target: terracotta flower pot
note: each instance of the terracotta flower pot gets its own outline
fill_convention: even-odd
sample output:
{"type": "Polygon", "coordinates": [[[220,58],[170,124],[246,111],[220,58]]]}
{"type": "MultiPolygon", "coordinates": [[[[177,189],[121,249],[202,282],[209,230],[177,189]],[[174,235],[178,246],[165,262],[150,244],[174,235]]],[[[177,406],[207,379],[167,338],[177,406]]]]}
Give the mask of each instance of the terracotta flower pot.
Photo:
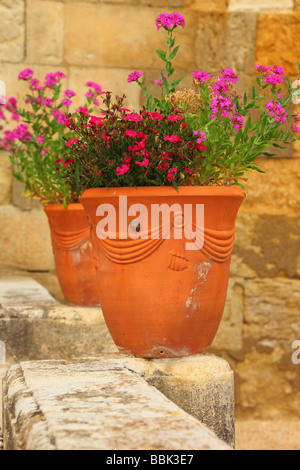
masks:
{"type": "Polygon", "coordinates": [[[142,357],[170,357],[190,355],[205,352],[213,341],[222,317],[227,292],[231,254],[234,243],[235,221],[238,210],[245,196],[244,192],[238,187],[180,187],[178,192],[172,187],[145,187],[141,188],[113,188],[89,189],[84,191],[80,199],[89,217],[92,228],[92,239],[101,305],[107,326],[116,345],[120,351],[142,357]],[[192,209],[192,218],[187,225],[186,218],[178,219],[178,214],[171,212],[170,232],[162,217],[155,223],[150,211],[155,204],[171,206],[178,203],[185,213],[185,205],[192,209]],[[126,221],[128,225],[119,226],[119,216],[124,217],[124,200],[128,207],[138,202],[147,208],[147,214],[141,223],[140,213],[133,211],[126,221]],[[104,219],[98,215],[112,214],[116,213],[116,239],[107,238],[102,234],[114,224],[104,227],[104,219]],[[197,216],[196,207],[204,207],[204,238],[197,216]],[[191,236],[188,230],[193,232],[197,249],[187,249],[191,236]],[[135,230],[140,238],[134,239],[129,233],[135,230]],[[184,235],[180,240],[176,226],[184,235]],[[108,204],[115,209],[111,210],[101,204],[108,204]]]}
{"type": "Polygon", "coordinates": [[[48,204],[44,209],[48,219],[51,232],[52,246],[55,260],[56,272],[61,288],[67,302],[71,304],[85,306],[93,306],[100,305],[98,290],[90,237],[90,227],[86,213],[80,203],[67,204],[66,210],[61,204],[48,204]]]}

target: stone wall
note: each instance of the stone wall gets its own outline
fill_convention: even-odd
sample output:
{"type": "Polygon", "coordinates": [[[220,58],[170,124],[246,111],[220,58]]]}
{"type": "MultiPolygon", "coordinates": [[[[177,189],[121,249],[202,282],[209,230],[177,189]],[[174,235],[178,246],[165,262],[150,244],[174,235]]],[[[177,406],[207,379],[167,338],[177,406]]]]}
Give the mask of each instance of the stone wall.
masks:
{"type": "MultiPolygon", "coordinates": [[[[181,48],[175,63],[178,75],[188,75],[197,69],[216,73],[223,67],[231,66],[239,74],[241,89],[249,88],[254,80],[254,64],[283,65],[292,80],[296,78],[300,33],[300,0],[294,0],[92,0],[0,0],[0,78],[7,84],[7,96],[24,93],[24,84],[17,81],[18,73],[26,67],[32,67],[41,79],[48,72],[63,71],[67,77],[66,86],[77,90],[79,103],[85,93],[84,85],[87,80],[94,80],[113,93],[126,93],[128,107],[137,108],[142,101],[139,87],[125,80],[132,70],[142,70],[149,81],[157,78],[161,63],[153,50],[164,46],[164,34],[155,30],[154,19],[162,11],[179,11],[186,18],[186,28],[177,32],[177,38],[181,48]]],[[[236,374],[237,412],[259,417],[276,416],[278,412],[299,414],[300,384],[300,366],[292,363],[292,342],[300,337],[299,309],[300,301],[299,211],[300,193],[300,146],[296,145],[271,159],[258,161],[267,174],[249,174],[245,183],[247,195],[239,214],[227,304],[220,329],[212,348],[229,361],[236,374]]],[[[22,189],[12,175],[12,169],[5,152],[0,153],[0,272],[20,271],[28,272],[47,287],[58,299],[63,299],[56,278],[47,220],[40,206],[21,197],[22,189]]],[[[185,79],[183,86],[189,85],[189,79],[185,79]]]]}

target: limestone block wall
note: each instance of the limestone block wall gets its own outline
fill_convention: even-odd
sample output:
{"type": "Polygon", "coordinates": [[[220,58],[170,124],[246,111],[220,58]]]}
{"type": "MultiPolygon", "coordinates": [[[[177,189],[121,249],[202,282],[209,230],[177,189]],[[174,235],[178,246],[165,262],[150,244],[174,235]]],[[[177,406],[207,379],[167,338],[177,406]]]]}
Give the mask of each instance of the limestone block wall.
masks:
{"type": "MultiPolygon", "coordinates": [[[[161,64],[153,50],[164,47],[164,33],[155,29],[154,20],[159,13],[177,11],[185,16],[186,28],[178,30],[177,40],[181,47],[175,63],[178,76],[187,75],[182,86],[189,86],[189,75],[196,70],[218,72],[221,68],[231,66],[239,75],[240,90],[249,89],[255,79],[254,67],[256,63],[283,66],[291,80],[298,78],[297,65],[299,60],[300,24],[300,0],[56,0],[0,0],[0,79],[6,82],[8,96],[25,94],[24,84],[17,80],[18,73],[26,67],[32,68],[38,77],[43,78],[46,73],[61,70],[67,75],[66,87],[76,90],[78,96],[75,104],[79,104],[85,93],[84,85],[87,80],[94,80],[115,94],[126,93],[128,108],[138,108],[143,100],[139,87],[125,80],[132,70],[142,70],[150,84],[158,75],[161,64]]],[[[254,416],[272,416],[279,412],[299,414],[300,384],[300,366],[292,363],[292,342],[300,338],[299,306],[300,302],[300,240],[299,217],[300,187],[300,145],[295,145],[280,152],[272,159],[259,159],[258,164],[265,170],[265,174],[248,174],[245,183],[247,195],[237,219],[236,243],[233,256],[227,304],[219,332],[213,344],[213,350],[227,359],[235,371],[236,379],[237,411],[254,416]]],[[[13,177],[11,166],[5,152],[0,152],[0,271],[26,271],[45,285],[58,299],[62,298],[57,282],[46,217],[38,204],[21,197],[22,188],[13,177]]]]}

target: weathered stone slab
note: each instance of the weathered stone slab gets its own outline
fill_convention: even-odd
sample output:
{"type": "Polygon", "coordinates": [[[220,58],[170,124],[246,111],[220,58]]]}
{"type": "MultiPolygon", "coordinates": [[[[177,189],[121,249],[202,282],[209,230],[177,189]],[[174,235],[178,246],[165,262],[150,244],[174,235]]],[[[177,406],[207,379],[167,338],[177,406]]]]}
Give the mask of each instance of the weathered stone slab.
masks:
{"type": "Polygon", "coordinates": [[[0,278],[0,304],[3,309],[16,309],[21,312],[29,308],[35,308],[47,305],[55,305],[59,303],[49,294],[49,292],[37,282],[32,279],[26,277],[22,278],[0,278]]]}
{"type": "Polygon", "coordinates": [[[148,384],[141,376],[122,361],[115,358],[102,357],[69,361],[53,361],[25,362],[10,368],[4,381],[3,395],[4,405],[4,449],[9,450],[168,450],[231,450],[229,446],[216,437],[214,433],[196,419],[178,407],[155,388],[148,384]]]}
{"type": "Polygon", "coordinates": [[[233,371],[225,360],[214,355],[206,353],[187,357],[145,360],[138,358],[128,358],[122,360],[126,365],[142,375],[149,384],[153,385],[171,400],[214,431],[218,437],[234,448],[235,442],[235,427],[234,378],[233,371]]]}
{"type": "Polygon", "coordinates": [[[0,363],[0,431],[2,428],[2,415],[3,417],[2,408],[2,381],[10,365],[5,363],[0,363]]]}

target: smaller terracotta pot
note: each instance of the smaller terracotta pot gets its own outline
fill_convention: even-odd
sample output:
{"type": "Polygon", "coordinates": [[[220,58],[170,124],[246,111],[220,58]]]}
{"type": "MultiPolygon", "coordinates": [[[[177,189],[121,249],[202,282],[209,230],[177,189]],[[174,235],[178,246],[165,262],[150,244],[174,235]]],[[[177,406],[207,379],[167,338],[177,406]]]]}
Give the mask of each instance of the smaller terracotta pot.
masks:
{"type": "Polygon", "coordinates": [[[85,212],[81,203],[72,203],[65,208],[60,204],[49,204],[43,208],[48,218],[51,233],[52,247],[54,255],[57,275],[62,291],[67,302],[71,304],[85,306],[95,306],[100,304],[91,244],[90,237],[90,226],[85,212]]]}

